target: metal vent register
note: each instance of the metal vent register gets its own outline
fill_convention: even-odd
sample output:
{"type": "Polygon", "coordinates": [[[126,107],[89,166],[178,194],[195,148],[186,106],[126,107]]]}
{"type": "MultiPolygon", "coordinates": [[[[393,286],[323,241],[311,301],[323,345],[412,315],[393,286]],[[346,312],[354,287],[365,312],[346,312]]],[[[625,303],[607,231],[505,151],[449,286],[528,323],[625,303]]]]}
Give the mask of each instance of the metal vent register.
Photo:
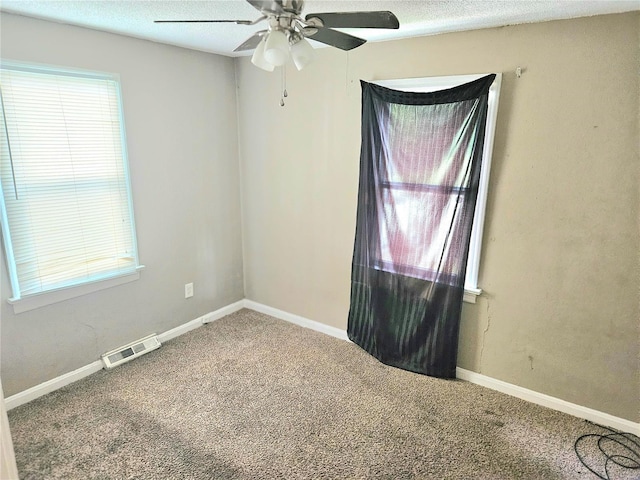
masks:
{"type": "Polygon", "coordinates": [[[136,341],[108,352],[101,356],[105,368],[109,369],[138,357],[155,349],[159,348],[161,344],[156,334],[153,334],[136,341]]]}

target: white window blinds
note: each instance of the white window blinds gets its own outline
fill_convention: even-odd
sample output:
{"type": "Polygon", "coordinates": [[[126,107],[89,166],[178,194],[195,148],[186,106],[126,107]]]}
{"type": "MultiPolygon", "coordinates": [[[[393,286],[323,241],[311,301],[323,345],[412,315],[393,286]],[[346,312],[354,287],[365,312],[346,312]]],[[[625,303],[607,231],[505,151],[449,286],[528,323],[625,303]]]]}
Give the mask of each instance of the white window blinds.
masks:
{"type": "Polygon", "coordinates": [[[51,69],[3,62],[0,66],[0,94],[2,110],[0,132],[0,169],[2,196],[2,228],[14,300],[30,295],[132,273],[138,268],[133,212],[130,191],[118,77],[109,75],[51,69]]]}

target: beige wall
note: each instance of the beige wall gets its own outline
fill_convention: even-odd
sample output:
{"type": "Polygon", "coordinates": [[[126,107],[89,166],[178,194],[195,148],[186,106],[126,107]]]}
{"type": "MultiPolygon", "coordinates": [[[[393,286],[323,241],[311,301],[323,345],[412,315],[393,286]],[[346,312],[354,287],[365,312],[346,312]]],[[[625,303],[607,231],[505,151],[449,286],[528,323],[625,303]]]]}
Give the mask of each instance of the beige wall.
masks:
{"type": "Polygon", "coordinates": [[[118,73],[121,81],[140,260],[146,267],[138,281],[17,315],[6,301],[11,292],[4,264],[1,279],[1,371],[3,385],[8,396],[97,360],[102,353],[151,333],[160,333],[243,298],[239,179],[237,144],[234,64],[232,59],[115,35],[2,13],[0,44],[2,58],[118,73]],[[184,299],[184,283],[195,283],[195,297],[184,299]]]}
{"type": "Polygon", "coordinates": [[[357,196],[360,122],[360,78],[365,80],[491,72],[504,72],[480,274],[482,294],[476,305],[465,304],[460,341],[459,366],[520,386],[635,421],[639,420],[639,195],[639,14],[633,13],[501,28],[366,45],[349,53],[331,49],[317,50],[317,60],[301,73],[289,68],[287,106],[279,107],[280,75],[261,72],[245,58],[238,60],[240,147],[242,181],[245,293],[248,299],[344,329],[349,305],[349,281],[357,196]],[[518,80],[514,72],[519,65],[525,73],[518,80]]]}

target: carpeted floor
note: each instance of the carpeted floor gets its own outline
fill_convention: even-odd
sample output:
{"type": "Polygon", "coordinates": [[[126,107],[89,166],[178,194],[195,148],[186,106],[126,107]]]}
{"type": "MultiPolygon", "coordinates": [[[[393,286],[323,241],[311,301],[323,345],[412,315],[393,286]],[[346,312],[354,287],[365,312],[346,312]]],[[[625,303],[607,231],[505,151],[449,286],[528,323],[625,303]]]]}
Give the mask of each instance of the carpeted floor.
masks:
{"type": "MultiPolygon", "coordinates": [[[[19,470],[23,479],[457,479],[597,479],[579,462],[573,449],[575,440],[584,433],[609,433],[585,421],[466,382],[430,378],[383,365],[355,345],[248,310],[243,310],[170,341],[157,350],[108,372],[103,371],[9,412],[19,470]]],[[[604,472],[603,463],[590,446],[585,451],[595,470],[604,472]]],[[[612,472],[619,478],[636,478],[637,471],[612,472]]]]}

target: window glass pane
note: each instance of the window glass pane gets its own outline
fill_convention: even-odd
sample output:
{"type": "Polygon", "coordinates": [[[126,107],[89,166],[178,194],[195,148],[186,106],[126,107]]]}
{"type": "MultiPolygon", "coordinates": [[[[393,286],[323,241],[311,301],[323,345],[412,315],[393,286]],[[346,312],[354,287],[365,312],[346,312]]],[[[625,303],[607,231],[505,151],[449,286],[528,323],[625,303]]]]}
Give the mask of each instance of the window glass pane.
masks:
{"type": "MultiPolygon", "coordinates": [[[[458,238],[457,229],[463,220],[462,209],[456,208],[456,202],[464,202],[464,191],[454,195],[448,194],[446,190],[428,189],[421,191],[399,188],[385,188],[383,192],[383,215],[380,219],[380,267],[385,270],[428,280],[435,280],[434,276],[441,261],[445,261],[440,271],[449,275],[460,270],[460,266],[454,261],[461,258],[460,251],[465,246],[451,243],[452,238],[458,238]]],[[[454,278],[441,278],[440,281],[450,283],[454,278]]]]}
{"type": "Polygon", "coordinates": [[[1,70],[2,122],[0,136],[3,224],[5,242],[15,298],[133,272],[138,266],[126,158],[117,79],[102,75],[78,75],[49,69],[21,68],[4,63],[1,70]]]}
{"type": "Polygon", "coordinates": [[[469,128],[478,112],[478,100],[450,104],[420,105],[391,104],[386,112],[380,111],[380,118],[385,118],[385,133],[388,147],[381,159],[380,172],[381,199],[379,224],[380,244],[380,268],[405,275],[435,281],[436,272],[440,272],[437,281],[445,283],[456,283],[454,273],[462,270],[461,260],[465,246],[455,243],[463,216],[462,208],[457,208],[465,202],[466,190],[470,182],[469,171],[476,129],[469,128]]]}
{"type": "Polygon", "coordinates": [[[424,106],[391,105],[390,120],[388,127],[388,139],[390,146],[388,154],[392,156],[392,161],[386,163],[389,167],[387,173],[389,181],[406,183],[462,185],[463,178],[452,177],[456,172],[464,171],[461,167],[469,152],[452,147],[452,139],[458,137],[458,143],[466,142],[464,135],[470,132],[463,127],[475,113],[474,105],[476,101],[458,103],[424,106]],[[433,158],[441,159],[441,162],[433,162],[433,158]]]}
{"type": "MultiPolygon", "coordinates": [[[[441,132],[445,135],[456,135],[466,120],[462,115],[453,115],[443,123],[420,117],[415,110],[403,105],[392,104],[390,115],[380,115],[385,118],[392,118],[387,127],[387,137],[384,142],[391,146],[385,153],[386,158],[391,158],[379,170],[384,178],[380,184],[385,187],[420,190],[416,185],[448,185],[458,188],[465,183],[459,162],[464,161],[466,152],[459,151],[454,155],[445,150],[445,145],[434,141],[441,132]],[[425,147],[441,158],[447,159],[440,165],[423,165],[419,154],[425,147]],[[450,176],[457,171],[456,179],[450,176]]],[[[481,179],[473,226],[469,256],[466,270],[465,289],[477,290],[478,284],[478,274],[484,217],[501,80],[499,73],[489,91],[489,108],[485,133],[481,179]]],[[[433,280],[428,272],[433,268],[433,262],[417,254],[409,255],[411,244],[429,240],[434,235],[423,231],[413,237],[396,239],[394,245],[390,244],[386,234],[381,239],[380,268],[391,269],[390,259],[401,260],[407,264],[405,274],[433,280]]],[[[375,83],[394,89],[418,92],[430,92],[449,88],[481,78],[487,74],[462,76],[415,78],[380,81],[375,83]]],[[[429,213],[407,206],[416,203],[420,194],[402,194],[394,192],[392,201],[400,206],[397,212],[399,228],[410,223],[419,224],[426,221],[420,217],[429,213]],[[400,220],[407,216],[410,210],[410,219],[400,220]],[[410,200],[402,196],[415,198],[410,200]]],[[[463,111],[469,108],[462,103],[453,107],[463,111]]],[[[448,109],[449,104],[431,106],[436,109],[448,109]]],[[[454,266],[447,266],[447,271],[456,271],[454,266]]],[[[385,219],[390,215],[386,211],[385,219]]]]}

